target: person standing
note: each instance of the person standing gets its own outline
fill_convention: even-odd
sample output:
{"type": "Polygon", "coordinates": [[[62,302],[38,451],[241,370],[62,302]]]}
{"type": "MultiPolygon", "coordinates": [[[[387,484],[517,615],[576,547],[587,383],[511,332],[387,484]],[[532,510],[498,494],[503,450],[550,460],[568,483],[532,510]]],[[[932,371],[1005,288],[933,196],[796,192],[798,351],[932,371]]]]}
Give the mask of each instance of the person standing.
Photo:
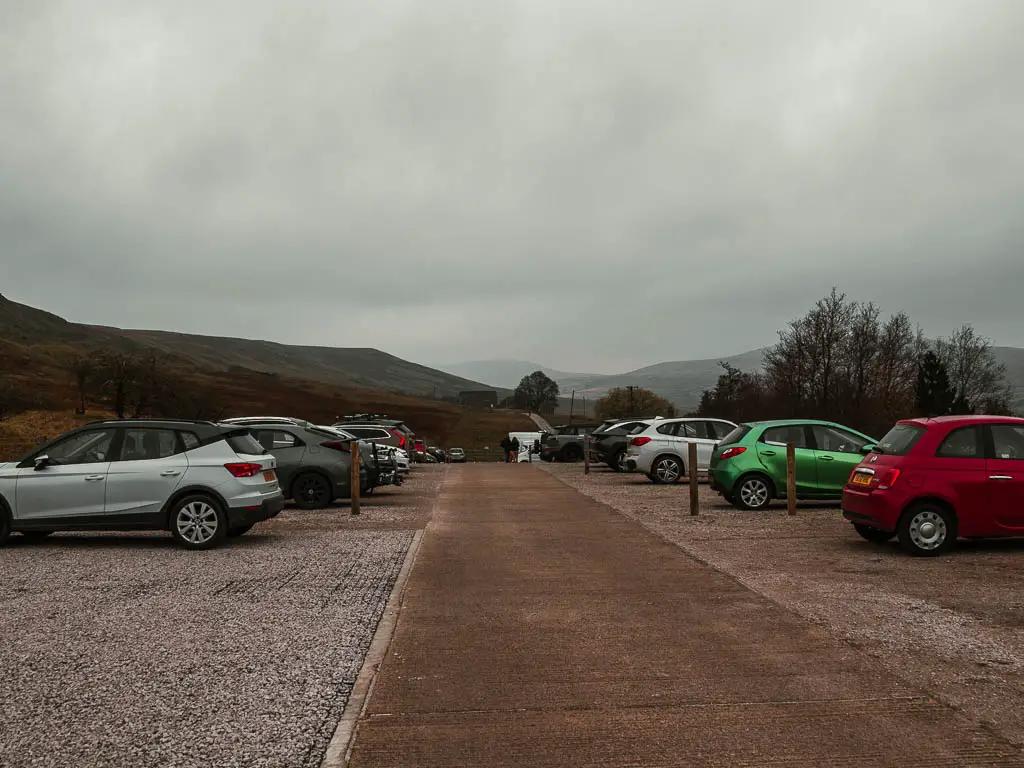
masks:
{"type": "Polygon", "coordinates": [[[519,441],[517,437],[513,436],[511,442],[511,459],[512,463],[518,463],[519,457],[520,445],[519,441]]]}
{"type": "Polygon", "coordinates": [[[501,441],[500,445],[504,452],[504,462],[509,464],[510,458],[511,446],[511,442],[507,434],[501,441]]]}

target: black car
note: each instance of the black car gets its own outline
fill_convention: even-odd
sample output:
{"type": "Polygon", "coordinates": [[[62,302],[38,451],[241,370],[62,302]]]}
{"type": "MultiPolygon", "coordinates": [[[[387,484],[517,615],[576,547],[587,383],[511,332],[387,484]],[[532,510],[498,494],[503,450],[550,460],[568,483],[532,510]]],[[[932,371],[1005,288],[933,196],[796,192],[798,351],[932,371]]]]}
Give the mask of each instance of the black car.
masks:
{"type": "Polygon", "coordinates": [[[612,469],[620,472],[625,470],[624,462],[629,436],[638,432],[650,425],[651,419],[642,420],[617,421],[607,423],[593,433],[591,437],[591,454],[592,460],[605,463],[612,469]]]}
{"type": "Polygon", "coordinates": [[[584,459],[585,439],[599,426],[594,424],[580,424],[556,427],[555,434],[546,434],[542,441],[541,459],[545,461],[578,461],[584,459]]]}

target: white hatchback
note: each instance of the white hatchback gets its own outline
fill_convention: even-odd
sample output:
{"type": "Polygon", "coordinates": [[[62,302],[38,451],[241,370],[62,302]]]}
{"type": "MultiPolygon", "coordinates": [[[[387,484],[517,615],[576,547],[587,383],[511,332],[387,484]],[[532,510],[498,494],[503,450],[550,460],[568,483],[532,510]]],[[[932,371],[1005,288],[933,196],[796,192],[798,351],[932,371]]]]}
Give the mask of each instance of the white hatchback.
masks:
{"type": "Polygon", "coordinates": [[[645,473],[655,485],[675,483],[688,474],[688,458],[689,444],[694,443],[697,447],[697,472],[706,475],[715,446],[722,438],[736,428],[736,424],[721,419],[677,418],[673,419],[659,419],[645,429],[630,437],[624,462],[625,470],[645,473]]]}

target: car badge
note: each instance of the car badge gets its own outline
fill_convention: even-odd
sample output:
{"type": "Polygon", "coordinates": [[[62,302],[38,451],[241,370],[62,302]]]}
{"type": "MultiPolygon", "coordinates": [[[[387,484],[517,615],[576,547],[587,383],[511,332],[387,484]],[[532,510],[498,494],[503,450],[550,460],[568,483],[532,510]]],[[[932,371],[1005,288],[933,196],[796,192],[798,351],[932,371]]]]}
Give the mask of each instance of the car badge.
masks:
{"type": "Polygon", "coordinates": [[[874,463],[877,462],[878,456],[876,455],[874,456],[872,456],[869,460],[870,463],[874,463]]]}

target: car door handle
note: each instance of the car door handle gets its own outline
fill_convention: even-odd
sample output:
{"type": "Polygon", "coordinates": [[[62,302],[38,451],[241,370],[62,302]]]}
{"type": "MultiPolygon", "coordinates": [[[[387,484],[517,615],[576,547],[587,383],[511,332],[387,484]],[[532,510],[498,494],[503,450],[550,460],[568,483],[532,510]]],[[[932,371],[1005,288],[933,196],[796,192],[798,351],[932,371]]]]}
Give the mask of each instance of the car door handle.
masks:
{"type": "Polygon", "coordinates": [[[762,450],[761,455],[766,456],[775,456],[777,452],[773,451],[763,451],[762,450]]]}
{"type": "Polygon", "coordinates": [[[1013,480],[1013,476],[998,475],[994,475],[989,477],[990,480],[1013,480]]]}
{"type": "Polygon", "coordinates": [[[95,482],[104,480],[106,476],[104,475],[89,475],[84,478],[86,482],[95,482]]]}
{"type": "Polygon", "coordinates": [[[833,461],[835,457],[827,456],[819,456],[819,460],[826,461],[833,461]]]}
{"type": "Polygon", "coordinates": [[[177,476],[181,474],[181,470],[166,470],[161,472],[161,476],[166,477],[177,476]]]}

